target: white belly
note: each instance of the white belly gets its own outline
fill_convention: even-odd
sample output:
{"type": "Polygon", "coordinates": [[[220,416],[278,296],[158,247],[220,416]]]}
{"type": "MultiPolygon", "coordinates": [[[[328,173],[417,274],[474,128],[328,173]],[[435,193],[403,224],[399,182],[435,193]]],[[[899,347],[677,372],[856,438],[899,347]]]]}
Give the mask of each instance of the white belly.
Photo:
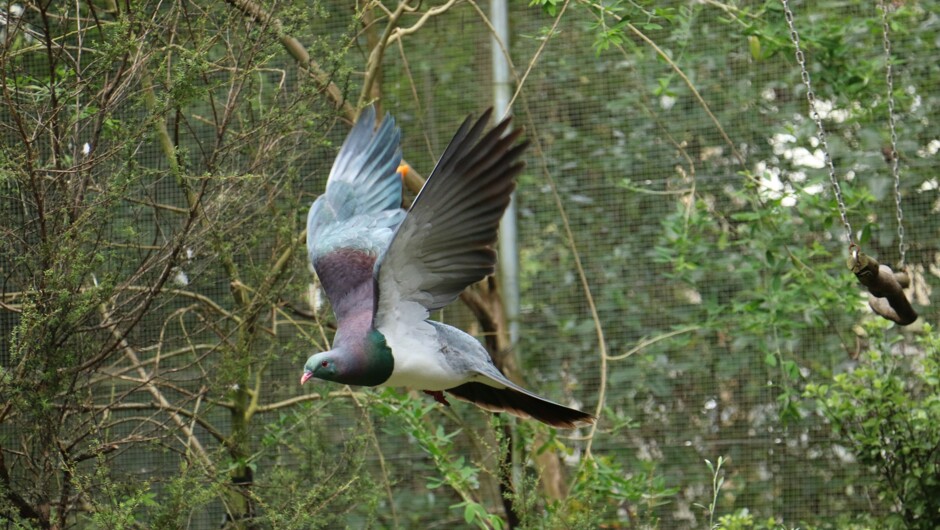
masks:
{"type": "Polygon", "coordinates": [[[438,391],[451,388],[467,382],[466,375],[457,373],[448,365],[441,352],[441,344],[436,330],[428,322],[423,322],[407,330],[387,329],[379,328],[392,352],[394,363],[392,375],[382,386],[407,387],[420,390],[438,391]]]}

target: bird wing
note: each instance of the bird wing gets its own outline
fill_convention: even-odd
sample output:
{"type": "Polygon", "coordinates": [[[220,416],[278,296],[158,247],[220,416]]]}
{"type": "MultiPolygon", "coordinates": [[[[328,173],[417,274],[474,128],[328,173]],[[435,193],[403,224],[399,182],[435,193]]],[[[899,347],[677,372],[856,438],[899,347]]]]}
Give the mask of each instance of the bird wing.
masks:
{"type": "Polygon", "coordinates": [[[392,324],[418,323],[428,317],[429,312],[449,304],[468,286],[494,272],[496,260],[495,244],[500,220],[515,186],[514,177],[520,173],[525,164],[519,159],[528,142],[515,143],[522,130],[509,131],[509,119],[501,121],[484,136],[483,132],[492,112],[490,108],[474,124],[468,116],[449,144],[397,230],[389,246],[376,264],[376,281],[374,326],[379,329],[392,324]]]}
{"type": "Polygon", "coordinates": [[[309,258],[339,320],[351,307],[350,293],[363,291],[359,288],[364,282],[371,286],[375,259],[385,250],[404,214],[401,208],[402,182],[396,171],[401,159],[400,132],[392,118],[388,114],[375,130],[376,110],[370,106],[364,110],[340,149],[329,175],[325,193],[316,199],[309,210],[307,226],[307,246],[309,258]]]}

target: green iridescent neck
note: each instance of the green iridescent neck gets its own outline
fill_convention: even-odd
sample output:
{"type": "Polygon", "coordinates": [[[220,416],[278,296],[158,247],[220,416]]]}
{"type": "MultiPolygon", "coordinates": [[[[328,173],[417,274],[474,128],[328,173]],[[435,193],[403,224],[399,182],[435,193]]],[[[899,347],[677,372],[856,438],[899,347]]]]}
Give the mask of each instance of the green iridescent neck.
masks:
{"type": "Polygon", "coordinates": [[[383,334],[373,328],[367,335],[367,368],[362,378],[362,384],[366,386],[377,386],[384,383],[391,377],[394,366],[394,358],[383,334]]]}

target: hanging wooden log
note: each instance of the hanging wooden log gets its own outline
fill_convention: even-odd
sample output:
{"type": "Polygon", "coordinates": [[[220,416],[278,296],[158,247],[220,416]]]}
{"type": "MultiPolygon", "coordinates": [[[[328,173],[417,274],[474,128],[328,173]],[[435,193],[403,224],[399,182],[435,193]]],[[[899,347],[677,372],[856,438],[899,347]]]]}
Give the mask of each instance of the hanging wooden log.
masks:
{"type": "Polygon", "coordinates": [[[908,325],[914,322],[918,315],[902,290],[910,284],[910,278],[906,272],[894,272],[889,266],[880,264],[875,259],[864,254],[854,247],[848,260],[848,265],[860,282],[869,290],[869,305],[875,313],[900,325],[908,325]]]}

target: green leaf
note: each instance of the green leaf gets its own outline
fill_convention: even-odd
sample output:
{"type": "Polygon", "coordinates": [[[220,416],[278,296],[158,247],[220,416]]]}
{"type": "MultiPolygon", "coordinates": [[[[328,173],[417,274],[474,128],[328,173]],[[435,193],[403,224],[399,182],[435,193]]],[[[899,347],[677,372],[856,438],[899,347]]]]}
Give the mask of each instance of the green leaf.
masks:
{"type": "Polygon", "coordinates": [[[765,364],[771,367],[776,367],[778,361],[777,356],[773,353],[767,353],[764,358],[764,360],[765,364]]]}
{"type": "Polygon", "coordinates": [[[752,35],[748,37],[748,45],[751,56],[754,60],[759,60],[762,58],[761,53],[761,43],[759,37],[752,35]]]}
{"type": "Polygon", "coordinates": [[[794,380],[799,379],[800,375],[799,367],[796,362],[789,360],[784,361],[782,367],[784,372],[789,379],[794,380]]]}
{"type": "Polygon", "coordinates": [[[479,507],[477,504],[468,502],[465,506],[464,511],[464,519],[466,523],[472,523],[477,516],[477,508],[479,507]]]}

